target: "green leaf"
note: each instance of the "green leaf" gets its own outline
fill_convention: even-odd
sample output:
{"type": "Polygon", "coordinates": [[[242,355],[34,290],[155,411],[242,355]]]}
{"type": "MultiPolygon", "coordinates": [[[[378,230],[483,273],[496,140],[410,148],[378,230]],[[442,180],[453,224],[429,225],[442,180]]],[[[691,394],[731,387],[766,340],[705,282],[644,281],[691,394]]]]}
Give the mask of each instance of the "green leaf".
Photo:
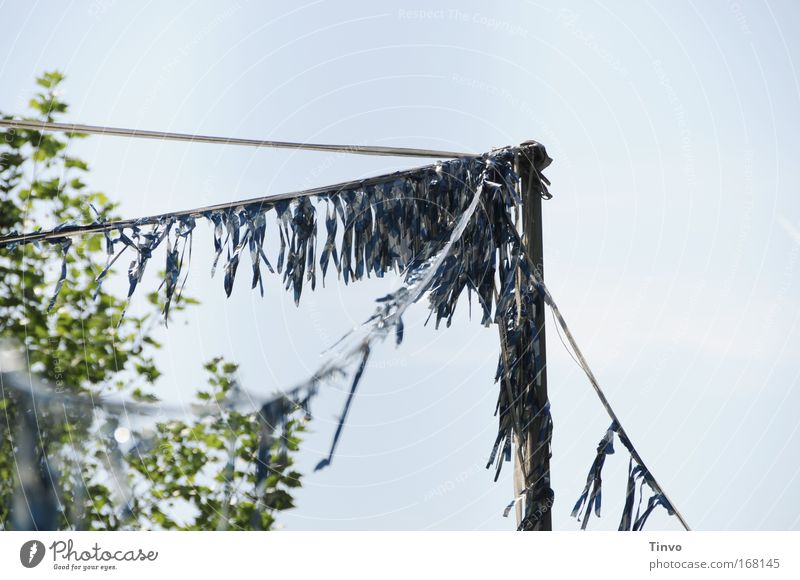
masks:
{"type": "Polygon", "coordinates": [[[87,163],[80,159],[73,157],[68,156],[64,158],[64,162],[65,168],[74,168],[79,169],[84,171],[88,171],[89,167],[87,163]]]}

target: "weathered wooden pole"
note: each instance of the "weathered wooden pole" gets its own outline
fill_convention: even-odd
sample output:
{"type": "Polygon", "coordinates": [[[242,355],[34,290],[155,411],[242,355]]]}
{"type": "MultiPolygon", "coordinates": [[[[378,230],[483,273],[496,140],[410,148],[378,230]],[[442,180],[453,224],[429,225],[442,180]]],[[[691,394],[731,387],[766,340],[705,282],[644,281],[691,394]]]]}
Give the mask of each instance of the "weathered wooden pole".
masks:
{"type": "MultiPolygon", "coordinates": [[[[517,521],[519,529],[530,531],[552,531],[551,510],[554,498],[550,483],[550,434],[552,429],[547,388],[547,370],[544,298],[537,292],[534,299],[535,334],[529,337],[527,347],[534,350],[536,367],[524,376],[534,376],[532,384],[520,385],[522,412],[526,426],[522,441],[516,442],[522,446],[524,465],[521,461],[515,453],[515,494],[525,493],[525,499],[517,504],[517,521]]],[[[542,218],[542,197],[547,193],[540,173],[551,161],[542,145],[533,141],[522,143],[517,161],[517,170],[521,179],[523,202],[523,250],[540,277],[544,280],[542,218]]]]}

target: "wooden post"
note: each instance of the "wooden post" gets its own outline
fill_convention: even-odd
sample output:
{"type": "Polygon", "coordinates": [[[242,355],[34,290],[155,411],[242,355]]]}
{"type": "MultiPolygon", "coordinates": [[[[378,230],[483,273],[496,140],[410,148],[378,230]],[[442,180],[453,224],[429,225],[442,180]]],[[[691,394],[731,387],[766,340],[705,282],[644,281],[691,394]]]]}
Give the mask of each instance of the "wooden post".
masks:
{"type": "MultiPolygon", "coordinates": [[[[552,531],[551,509],[554,501],[550,485],[550,441],[540,442],[540,435],[546,427],[545,423],[550,421],[547,387],[547,370],[545,324],[545,306],[543,297],[537,294],[535,301],[536,334],[539,350],[538,354],[539,364],[533,385],[525,385],[525,391],[534,390],[530,397],[524,397],[526,408],[523,416],[533,417],[522,442],[528,470],[526,474],[515,453],[515,469],[514,480],[516,489],[523,481],[526,492],[525,505],[519,501],[517,512],[518,526],[525,521],[522,529],[533,531],[552,531]],[[531,510],[537,511],[531,519],[531,510]],[[536,505],[527,505],[529,501],[536,505]],[[535,466],[542,466],[541,471],[535,466]]],[[[539,172],[551,162],[543,146],[535,142],[525,142],[521,146],[517,169],[521,178],[523,201],[523,250],[543,281],[544,278],[542,219],[542,199],[543,187],[539,172]]],[[[531,348],[534,348],[534,337],[531,337],[531,348]]],[[[518,495],[521,490],[514,489],[518,495]]]]}

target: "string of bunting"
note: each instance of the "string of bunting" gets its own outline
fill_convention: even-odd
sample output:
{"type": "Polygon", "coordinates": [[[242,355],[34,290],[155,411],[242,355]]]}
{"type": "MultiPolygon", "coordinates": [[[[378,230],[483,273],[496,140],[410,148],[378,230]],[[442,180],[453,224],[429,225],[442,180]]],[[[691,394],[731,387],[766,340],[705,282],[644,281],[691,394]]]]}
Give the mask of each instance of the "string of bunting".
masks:
{"type": "MultiPolygon", "coordinates": [[[[517,169],[520,148],[506,147],[478,156],[454,159],[412,170],[324,187],[130,220],[84,224],[62,224],[50,230],[0,236],[0,247],[43,242],[57,247],[62,257],[62,270],[49,306],[54,307],[63,283],[74,236],[103,234],[108,261],[96,280],[99,286],[123,254],[130,256],[128,299],[134,295],[157,248],[165,247],[163,288],[165,319],[173,300],[178,300],[188,277],[193,233],[200,219],[213,225],[214,257],[210,274],[222,269],[224,292],[230,296],[243,256],[250,256],[250,287],[264,293],[262,269],[279,276],[298,304],[304,287],[323,283],[331,266],[345,283],[394,272],[404,277],[405,284],[397,291],[378,300],[377,313],[333,348],[335,353],[304,386],[304,402],[283,396],[262,404],[264,451],[271,446],[272,429],[290,412],[307,405],[321,379],[351,374],[351,388],[327,457],[318,463],[317,470],[331,464],[346,417],[375,341],[394,333],[398,345],[403,339],[403,312],[427,292],[430,312],[437,328],[443,320],[449,327],[460,298],[466,294],[470,306],[475,295],[483,326],[499,325],[503,343],[495,379],[500,385],[497,407],[498,432],[486,467],[496,464],[496,480],[504,462],[511,459],[512,442],[526,450],[528,436],[549,450],[552,428],[549,403],[533,410],[525,397],[537,392],[520,391],[542,367],[539,352],[537,298],[541,296],[559,317],[558,310],[523,249],[518,215],[523,202],[517,169]],[[268,235],[278,237],[278,255],[271,261],[263,250],[268,235]],[[539,433],[529,433],[532,420],[545,416],[539,433]],[[317,216],[320,205],[325,204],[325,216],[317,216]]],[[[600,471],[615,431],[631,454],[628,495],[620,529],[640,529],[658,504],[676,512],[626,436],[595,380],[592,384],[615,422],[600,447],[575,514],[585,505],[584,529],[591,509],[600,514],[600,471]],[[639,496],[645,483],[654,492],[643,514],[632,517],[633,494],[638,480],[639,496]]],[[[544,465],[528,466],[542,474],[522,494],[528,499],[520,529],[529,529],[553,496],[544,465]]],[[[541,171],[546,163],[537,166],[538,194],[550,198],[541,171]]],[[[257,469],[263,484],[266,460],[262,457],[257,469]]],[[[537,144],[540,160],[549,160],[542,146],[537,144]]]]}
{"type": "MultiPolygon", "coordinates": [[[[481,191],[479,187],[468,208],[460,218],[443,248],[434,256],[407,273],[405,286],[398,291],[380,300],[382,306],[354,333],[348,333],[338,344],[350,344],[320,367],[307,381],[260,404],[259,414],[261,426],[255,477],[256,497],[261,497],[270,466],[270,452],[276,439],[275,430],[280,425],[285,425],[288,416],[301,408],[310,417],[309,401],[318,393],[319,383],[346,374],[347,363],[358,354],[361,361],[355,373],[349,397],[335,434],[329,455],[318,464],[316,471],[330,464],[351,402],[371,351],[371,344],[394,331],[399,343],[402,339],[402,314],[430,288],[441,266],[477,208],[481,191]]],[[[15,529],[53,529],[59,503],[53,482],[57,475],[35,443],[38,426],[34,427],[30,418],[42,416],[41,406],[52,404],[77,407],[92,411],[103,410],[112,416],[112,426],[106,431],[113,433],[117,415],[124,413],[151,415],[162,414],[167,410],[177,413],[187,411],[182,408],[66,393],[57,393],[23,371],[19,361],[12,361],[10,356],[0,352],[3,356],[0,387],[8,386],[28,401],[28,411],[22,419],[18,436],[20,473],[25,477],[24,483],[18,490],[15,512],[15,529]]],[[[215,415],[253,402],[253,396],[242,397],[241,389],[235,384],[233,397],[226,398],[222,405],[193,405],[191,412],[198,416],[215,415]]],[[[123,458],[119,446],[112,440],[110,464],[115,473],[115,481],[124,489],[119,498],[125,515],[129,510],[131,490],[122,471],[123,458]]],[[[130,452],[139,453],[138,442],[130,452]]],[[[235,457],[232,450],[230,460],[235,457]]]]}
{"type": "Polygon", "coordinates": [[[598,445],[597,454],[587,477],[587,483],[572,512],[572,517],[578,517],[583,509],[582,529],[586,528],[592,507],[599,518],[601,506],[602,469],[606,456],[614,453],[613,442],[615,432],[630,455],[626,500],[618,530],[623,531],[638,531],[642,529],[649,516],[657,506],[662,505],[670,515],[675,515],[685,530],[689,531],[690,527],[685,518],[669,499],[666,493],[646,466],[640,455],[631,442],[619,419],[601,388],[558,307],[546,287],[542,284],[545,301],[549,305],[558,325],[566,337],[575,359],[586,375],[612,422],[598,445]],[[652,491],[646,509],[640,514],[641,502],[643,497],[642,487],[645,482],[652,491]],[[637,492],[636,480],[639,480],[638,492],[639,502],[635,518],[633,514],[633,506],[637,492]]]}

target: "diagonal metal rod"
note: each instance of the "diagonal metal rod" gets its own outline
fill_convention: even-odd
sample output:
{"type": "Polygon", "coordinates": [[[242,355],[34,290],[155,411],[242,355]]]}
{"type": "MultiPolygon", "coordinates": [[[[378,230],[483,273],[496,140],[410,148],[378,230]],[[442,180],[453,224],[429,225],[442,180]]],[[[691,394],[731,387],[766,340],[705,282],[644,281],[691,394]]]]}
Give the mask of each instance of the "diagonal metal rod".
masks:
{"type": "Polygon", "coordinates": [[[475,154],[459,152],[399,147],[302,143],[268,140],[236,138],[179,133],[87,125],[26,120],[0,119],[0,127],[41,131],[80,133],[149,139],[235,145],[262,148],[274,148],[304,150],[383,156],[440,158],[452,158],[471,157],[475,154]]]}

